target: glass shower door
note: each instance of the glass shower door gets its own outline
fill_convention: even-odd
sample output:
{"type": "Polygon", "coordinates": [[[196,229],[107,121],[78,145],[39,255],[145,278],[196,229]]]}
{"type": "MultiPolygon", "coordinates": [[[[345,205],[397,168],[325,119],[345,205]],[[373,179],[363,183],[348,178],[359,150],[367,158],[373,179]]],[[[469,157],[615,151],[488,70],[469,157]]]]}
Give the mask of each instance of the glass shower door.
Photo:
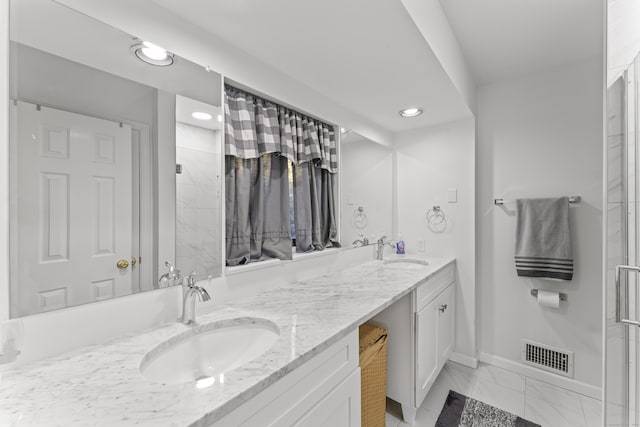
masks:
{"type": "Polygon", "coordinates": [[[640,200],[638,196],[640,172],[638,165],[638,140],[636,130],[638,122],[638,73],[640,62],[637,57],[623,75],[607,89],[607,176],[608,180],[607,195],[607,269],[604,340],[605,361],[604,398],[604,420],[607,427],[620,426],[624,427],[640,425],[639,403],[640,379],[638,367],[640,324],[640,318],[637,287],[640,282],[639,231],[638,224],[640,200]]]}

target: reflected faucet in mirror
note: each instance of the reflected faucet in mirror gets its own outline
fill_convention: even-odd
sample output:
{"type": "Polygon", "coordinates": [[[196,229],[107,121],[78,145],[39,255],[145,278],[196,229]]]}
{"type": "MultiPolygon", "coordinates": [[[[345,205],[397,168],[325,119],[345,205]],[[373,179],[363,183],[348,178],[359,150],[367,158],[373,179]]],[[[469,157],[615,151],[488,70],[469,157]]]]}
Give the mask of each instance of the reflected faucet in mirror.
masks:
{"type": "Polygon", "coordinates": [[[166,282],[166,286],[171,286],[176,285],[181,283],[181,273],[179,269],[172,265],[169,261],[165,261],[165,265],[168,267],[169,271],[161,276],[159,279],[159,283],[162,287],[166,282]]]}
{"type": "Polygon", "coordinates": [[[362,234],[359,234],[360,238],[356,240],[352,243],[354,246],[355,247],[360,247],[369,245],[369,243],[370,243],[368,238],[362,234]]]}

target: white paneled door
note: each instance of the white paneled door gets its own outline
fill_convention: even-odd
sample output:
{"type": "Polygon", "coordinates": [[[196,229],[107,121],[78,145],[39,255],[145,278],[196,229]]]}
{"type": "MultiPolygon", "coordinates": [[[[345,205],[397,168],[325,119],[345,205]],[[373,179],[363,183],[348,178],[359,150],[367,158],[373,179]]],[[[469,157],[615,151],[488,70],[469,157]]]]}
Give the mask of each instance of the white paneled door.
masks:
{"type": "Polygon", "coordinates": [[[132,184],[131,127],[119,123],[23,102],[17,102],[17,149],[17,186],[14,190],[15,209],[18,219],[17,241],[18,259],[12,265],[18,269],[17,279],[20,286],[20,298],[15,315],[25,315],[131,293],[132,278],[136,270],[132,262],[132,184]]]}

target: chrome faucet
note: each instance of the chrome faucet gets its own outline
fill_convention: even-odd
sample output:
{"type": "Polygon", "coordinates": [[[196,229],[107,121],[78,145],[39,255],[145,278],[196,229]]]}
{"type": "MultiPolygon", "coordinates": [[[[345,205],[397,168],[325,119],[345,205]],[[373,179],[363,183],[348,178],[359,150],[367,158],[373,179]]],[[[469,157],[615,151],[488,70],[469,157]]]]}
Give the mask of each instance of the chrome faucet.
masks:
{"type": "Polygon", "coordinates": [[[169,261],[165,261],[165,266],[168,266],[169,272],[162,275],[159,279],[160,285],[164,280],[168,281],[170,286],[172,286],[180,282],[181,278],[181,273],[179,269],[172,265],[169,261]]]}
{"type": "Polygon", "coordinates": [[[180,320],[184,325],[195,325],[195,301],[196,297],[202,302],[211,300],[209,293],[203,288],[196,285],[196,276],[194,271],[186,277],[186,285],[183,285],[186,289],[184,293],[183,302],[183,309],[182,316],[180,320]]]}
{"type": "Polygon", "coordinates": [[[387,237],[385,234],[378,239],[377,243],[376,254],[376,259],[378,260],[382,260],[383,258],[383,254],[385,244],[386,245],[390,246],[391,248],[395,248],[394,244],[390,242],[385,240],[387,237]]]}
{"type": "Polygon", "coordinates": [[[352,244],[353,245],[356,247],[366,246],[369,245],[369,239],[362,234],[360,234],[360,239],[355,240],[352,244]]]}

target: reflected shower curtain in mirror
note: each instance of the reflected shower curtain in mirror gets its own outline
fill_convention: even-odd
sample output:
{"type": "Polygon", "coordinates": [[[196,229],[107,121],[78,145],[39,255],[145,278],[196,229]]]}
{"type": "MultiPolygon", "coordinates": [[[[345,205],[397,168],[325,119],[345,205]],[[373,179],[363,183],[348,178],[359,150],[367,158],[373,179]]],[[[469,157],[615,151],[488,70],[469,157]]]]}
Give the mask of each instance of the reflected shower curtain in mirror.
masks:
{"type": "Polygon", "coordinates": [[[335,207],[335,175],[338,170],[334,127],[320,122],[233,87],[225,84],[225,165],[226,259],[227,265],[238,265],[270,258],[292,259],[292,241],[290,222],[288,163],[294,164],[294,200],[295,232],[297,251],[304,252],[338,246],[335,207]]]}
{"type": "Polygon", "coordinates": [[[279,110],[281,138],[295,148],[296,158],[294,169],[294,205],[296,248],[298,252],[306,252],[338,246],[334,190],[336,184],[335,177],[337,170],[337,154],[334,131],[332,127],[280,106],[279,110]]]}

